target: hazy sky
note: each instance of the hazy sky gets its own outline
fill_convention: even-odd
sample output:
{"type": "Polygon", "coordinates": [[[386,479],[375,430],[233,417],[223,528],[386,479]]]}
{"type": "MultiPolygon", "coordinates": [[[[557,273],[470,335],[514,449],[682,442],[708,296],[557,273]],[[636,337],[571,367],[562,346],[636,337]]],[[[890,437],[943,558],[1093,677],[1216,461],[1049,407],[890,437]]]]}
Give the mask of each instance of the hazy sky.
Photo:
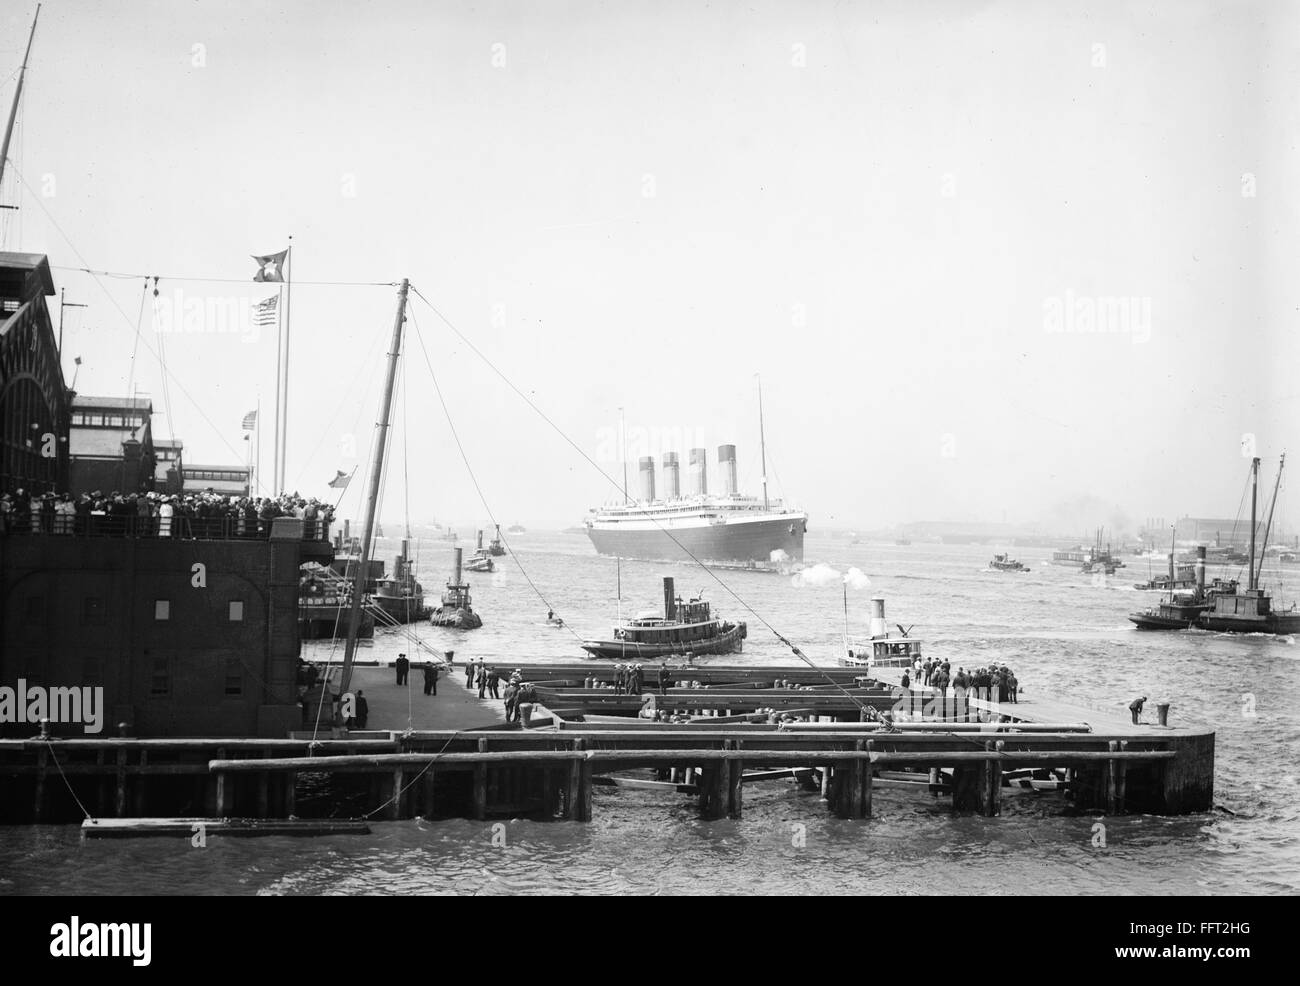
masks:
{"type": "MultiPolygon", "coordinates": [[[[381,286],[294,285],[288,483],[315,495],[369,449],[399,279],[405,276],[572,439],[616,477],[618,407],[637,452],[707,447],[736,443],[743,488],[759,490],[756,372],[763,378],[771,487],[809,510],[812,525],[872,527],[915,519],[1077,520],[1069,504],[1113,505],[1133,516],[1234,515],[1246,473],[1241,437],[1253,434],[1270,483],[1279,451],[1300,452],[1297,122],[1300,117],[1300,19],[1291,3],[829,3],[544,2],[46,3],[42,11],[17,135],[1,197],[4,248],[48,253],[68,301],[64,368],[83,394],[149,393],[156,404],[155,436],[184,438],[188,462],[242,462],[241,417],[261,401],[267,475],[275,388],[275,337],[255,337],[220,312],[268,296],[248,255],[282,250],[292,232],[296,282],[379,282],[381,286]],[[160,277],[156,300],[140,278],[90,277],[75,268],[160,277]],[[190,302],[206,311],[192,333],[172,314],[190,302]]],[[[418,327],[483,490],[502,523],[568,525],[615,491],[418,300],[413,303],[383,516],[398,519],[407,487],[413,517],[467,523],[487,521],[451,437],[415,332],[418,327]]],[[[0,95],[7,109],[34,3],[0,2],[0,95]]],[[[363,483],[355,482],[343,506],[356,517],[363,483]]]]}

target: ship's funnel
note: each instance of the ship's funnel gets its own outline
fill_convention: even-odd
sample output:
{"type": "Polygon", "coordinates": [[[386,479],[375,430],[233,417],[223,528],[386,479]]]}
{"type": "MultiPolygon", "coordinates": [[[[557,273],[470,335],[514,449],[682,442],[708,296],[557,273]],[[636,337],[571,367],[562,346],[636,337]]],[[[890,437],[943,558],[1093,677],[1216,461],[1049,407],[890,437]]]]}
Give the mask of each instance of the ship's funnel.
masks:
{"type": "Polygon", "coordinates": [[[670,621],[676,619],[675,604],[675,587],[673,577],[664,577],[663,583],[665,619],[670,621]]]}
{"type": "Polygon", "coordinates": [[[453,565],[451,585],[460,585],[462,580],[462,550],[459,546],[453,549],[453,565]]]}
{"type": "Polygon", "coordinates": [[[476,543],[476,549],[481,552],[483,548],[483,532],[480,528],[477,532],[476,543]]]}
{"type": "Polygon", "coordinates": [[[1196,551],[1195,572],[1196,590],[1198,598],[1203,598],[1205,591],[1206,565],[1206,547],[1203,545],[1198,545],[1196,551]]]}
{"type": "Polygon", "coordinates": [[[641,488],[641,499],[647,502],[652,502],[656,499],[655,494],[655,470],[653,457],[646,456],[639,458],[639,464],[641,488]]]}
{"type": "Polygon", "coordinates": [[[350,524],[350,520],[345,519],[343,523],[343,539],[344,543],[350,546],[351,545],[350,524]]]}
{"type": "Polygon", "coordinates": [[[676,452],[665,452],[662,457],[662,465],[664,492],[665,499],[676,499],[680,497],[680,474],[678,456],[676,452]]]}
{"type": "Polygon", "coordinates": [[[869,626],[869,633],[872,638],[883,637],[887,635],[885,619],[885,601],[883,597],[878,596],[871,598],[871,614],[869,626]]]}
{"type": "Polygon", "coordinates": [[[724,495],[731,495],[737,493],[736,449],[734,445],[723,445],[718,447],[718,459],[722,480],[724,495]]]}
{"type": "Polygon", "coordinates": [[[689,466],[690,492],[695,495],[706,496],[708,492],[707,485],[707,450],[703,448],[692,448],[689,453],[689,466]]]}

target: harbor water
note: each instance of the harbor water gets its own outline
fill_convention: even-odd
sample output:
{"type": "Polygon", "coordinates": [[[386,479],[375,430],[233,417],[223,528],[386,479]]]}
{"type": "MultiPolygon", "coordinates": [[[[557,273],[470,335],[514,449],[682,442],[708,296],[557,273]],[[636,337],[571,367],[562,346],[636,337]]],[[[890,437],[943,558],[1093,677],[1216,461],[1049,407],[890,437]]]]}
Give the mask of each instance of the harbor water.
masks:
{"type": "MultiPolygon", "coordinates": [[[[1300,709],[1294,701],[1300,668],[1295,638],[1136,631],[1125,617],[1160,598],[1132,587],[1152,574],[1141,558],[1106,579],[1047,564],[1050,548],[1011,548],[1030,572],[994,572],[985,567],[992,553],[1011,546],[853,543],[813,532],[806,539],[806,569],[798,575],[721,571],[599,557],[582,534],[533,532],[509,537],[528,578],[510,556],[496,559],[497,572],[467,575],[484,628],[470,632],[413,628],[428,646],[464,658],[573,659],[581,657],[578,638],[607,636],[620,610],[625,617],[662,607],[661,576],[673,575],[682,597],[704,594],[721,617],[750,623],[744,653],[708,661],[765,665],[797,662],[746,605],[820,664],[835,664],[845,642],[845,576],[856,568],[848,592],[848,636],[865,636],[870,596],[884,595],[888,622],[911,626],[928,655],[965,668],[1009,664],[1025,692],[1120,712],[1137,696],[1149,696],[1145,720],[1154,720],[1156,702],[1170,702],[1172,723],[1208,725],[1217,731],[1215,811],[1187,817],[1069,815],[1059,794],[1005,796],[1000,818],[952,813],[948,799],[879,790],[869,821],[834,820],[819,797],[784,781],[747,786],[743,820],[701,822],[693,799],[661,792],[596,789],[592,823],[505,821],[376,822],[369,837],[209,839],[206,849],[164,839],[81,842],[76,826],[0,828],[0,894],[529,894],[533,893],[824,894],[1293,894],[1300,890],[1300,709]],[[547,604],[567,622],[563,629],[546,625],[547,604]]],[[[450,566],[450,543],[425,536],[418,540],[416,571],[434,602],[450,566]]],[[[417,649],[404,631],[380,631],[358,656],[384,662],[417,649]]],[[[1300,596],[1300,567],[1265,566],[1266,587],[1286,605],[1300,596]]],[[[306,656],[341,659],[342,645],[314,641],[306,656]]],[[[377,552],[390,566],[397,542],[389,540],[377,552]]],[[[1210,568],[1210,577],[1240,573],[1210,568]]]]}

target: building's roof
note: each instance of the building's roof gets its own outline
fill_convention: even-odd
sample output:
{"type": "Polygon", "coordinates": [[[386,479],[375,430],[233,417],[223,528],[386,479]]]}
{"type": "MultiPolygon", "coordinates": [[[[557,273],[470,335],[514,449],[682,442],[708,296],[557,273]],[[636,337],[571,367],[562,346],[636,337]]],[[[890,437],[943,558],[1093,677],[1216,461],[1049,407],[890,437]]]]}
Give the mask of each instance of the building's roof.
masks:
{"type": "Polygon", "coordinates": [[[40,254],[0,251],[0,269],[4,268],[30,270],[36,272],[41,281],[43,290],[46,295],[53,295],[55,292],[47,256],[40,254]]]}
{"type": "Polygon", "coordinates": [[[183,449],[183,441],[180,439],[154,439],[154,445],[155,449],[183,449]]]}
{"type": "Polygon", "coordinates": [[[136,410],[146,410],[152,413],[152,404],[150,398],[134,397],[121,398],[117,397],[99,397],[78,395],[73,398],[73,409],[136,410]]]}

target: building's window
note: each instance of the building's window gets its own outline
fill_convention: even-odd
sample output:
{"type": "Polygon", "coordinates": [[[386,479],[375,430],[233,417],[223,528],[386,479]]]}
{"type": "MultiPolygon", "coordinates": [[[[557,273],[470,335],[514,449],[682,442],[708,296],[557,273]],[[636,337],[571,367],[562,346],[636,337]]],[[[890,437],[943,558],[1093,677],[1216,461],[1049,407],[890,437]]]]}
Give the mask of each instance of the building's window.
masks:
{"type": "Polygon", "coordinates": [[[45,605],[43,596],[30,596],[26,598],[25,609],[25,621],[29,624],[40,624],[44,622],[45,605]]]}
{"type": "Polygon", "coordinates": [[[124,427],[124,418],[120,415],[111,415],[106,418],[106,424],[111,427],[124,427]]]}
{"type": "Polygon", "coordinates": [[[165,658],[154,659],[151,677],[150,694],[157,696],[164,696],[170,693],[169,661],[165,658]]]}
{"type": "Polygon", "coordinates": [[[229,620],[232,622],[242,622],[244,618],[244,605],[242,600],[233,600],[229,602],[229,620]]]}
{"type": "Polygon", "coordinates": [[[239,658],[227,658],[226,663],[225,683],[224,690],[226,696],[240,696],[243,692],[243,670],[239,658]]]}
{"type": "Polygon", "coordinates": [[[87,596],[82,599],[82,625],[101,625],[105,623],[106,617],[106,610],[104,598],[87,596]]]}
{"type": "Polygon", "coordinates": [[[155,600],[155,621],[168,621],[170,618],[170,600],[155,600]]]}

